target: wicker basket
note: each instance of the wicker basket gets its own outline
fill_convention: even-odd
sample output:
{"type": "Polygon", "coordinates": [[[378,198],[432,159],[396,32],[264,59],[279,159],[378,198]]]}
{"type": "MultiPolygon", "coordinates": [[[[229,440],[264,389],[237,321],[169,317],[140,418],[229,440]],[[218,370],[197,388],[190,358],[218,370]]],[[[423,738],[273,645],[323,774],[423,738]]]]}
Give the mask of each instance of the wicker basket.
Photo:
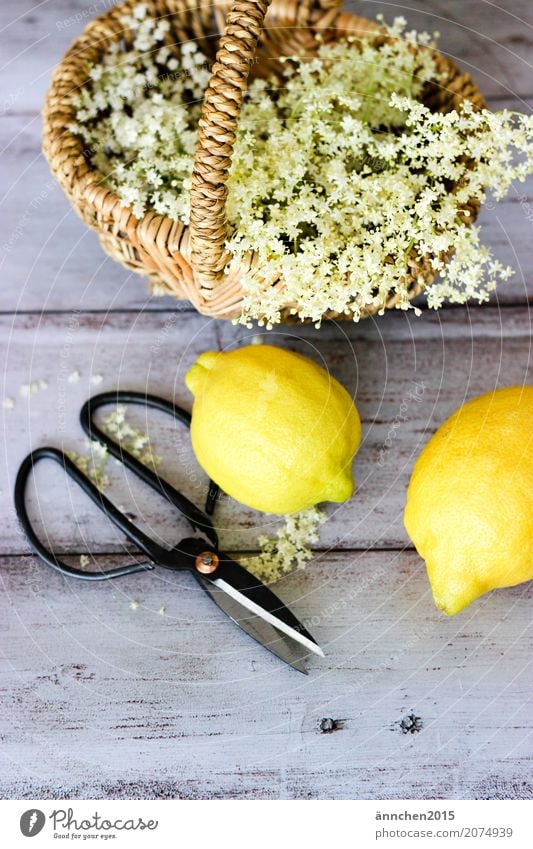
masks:
{"type": "MultiPolygon", "coordinates": [[[[103,249],[126,266],[148,277],[156,291],[191,301],[199,312],[216,318],[233,318],[239,314],[242,296],[241,279],[254,274],[254,256],[244,266],[228,269],[228,257],[225,247],[227,228],[225,210],[227,176],[233,150],[237,122],[248,76],[279,71],[278,57],[303,51],[310,56],[318,49],[317,32],[327,44],[353,35],[360,36],[375,32],[377,40],[385,38],[376,24],[341,10],[336,0],[274,0],[266,15],[271,0],[220,0],[213,5],[197,6],[193,0],[148,0],[150,15],[167,17],[171,25],[167,44],[179,56],[179,44],[194,38],[201,49],[213,62],[211,80],[205,95],[192,181],[190,226],[151,212],[138,219],[105,184],[84,152],[82,140],[66,129],[75,119],[75,101],[78,89],[87,83],[89,63],[96,63],[113,41],[122,40],[127,48],[131,35],[124,31],[119,19],[136,4],[130,0],[92,21],[70,48],[54,74],[44,107],[43,151],[53,171],[82,220],[98,232],[103,249]],[[218,37],[227,11],[223,36],[218,37]]],[[[428,86],[423,101],[437,112],[457,108],[465,98],[482,108],[484,101],[468,74],[462,74],[446,56],[436,55],[445,82],[440,88],[428,86]]],[[[435,276],[430,264],[418,262],[414,256],[409,262],[410,296],[415,297],[435,276]]],[[[383,306],[391,309],[398,301],[393,292],[383,306]]],[[[471,222],[475,219],[478,207],[473,203],[469,209],[471,222]]],[[[364,309],[367,316],[382,307],[364,309]]],[[[326,317],[349,317],[330,313],[326,317]]]]}

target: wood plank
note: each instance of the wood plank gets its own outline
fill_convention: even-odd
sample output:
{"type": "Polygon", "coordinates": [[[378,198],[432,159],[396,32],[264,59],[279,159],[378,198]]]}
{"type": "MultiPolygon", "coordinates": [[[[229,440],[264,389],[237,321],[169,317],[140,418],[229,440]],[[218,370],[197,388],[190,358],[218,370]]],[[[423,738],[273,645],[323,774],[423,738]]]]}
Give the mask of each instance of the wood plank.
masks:
{"type": "MultiPolygon", "coordinates": [[[[357,3],[350,1],[344,6],[372,19],[381,10],[390,21],[396,14],[403,14],[411,27],[421,30],[440,31],[440,48],[470,72],[488,97],[518,96],[524,98],[533,94],[531,63],[533,11],[530,0],[511,0],[503,7],[477,0],[413,0],[406,8],[369,0],[357,3]]],[[[88,21],[114,4],[112,0],[95,0],[90,5],[84,0],[57,0],[36,4],[29,0],[19,0],[15,3],[3,3],[0,8],[0,29],[3,33],[2,95],[0,101],[0,114],[11,111],[36,113],[40,110],[52,71],[74,38],[81,32],[88,21]]]]}
{"type": "MultiPolygon", "coordinates": [[[[321,330],[305,326],[286,327],[264,334],[265,340],[300,351],[326,364],[355,397],[363,422],[363,442],[355,462],[357,493],[346,505],[327,505],[328,522],[322,527],[321,548],[396,548],[408,543],[402,520],[405,491],[415,458],[432,433],[463,401],[498,386],[531,382],[530,317],[525,309],[487,307],[473,310],[459,309],[416,316],[397,312],[359,323],[325,324],[321,330]]],[[[83,436],[76,418],[83,401],[95,392],[115,388],[145,390],[171,398],[189,409],[192,399],[184,384],[185,372],[203,350],[224,350],[250,341],[253,331],[190,314],[164,313],[94,315],[90,314],[0,317],[6,395],[15,398],[15,409],[3,413],[7,449],[0,463],[3,495],[1,553],[27,552],[12,511],[11,494],[17,466],[31,447],[49,443],[84,452],[83,436]],[[22,399],[18,387],[41,379],[48,381],[48,388],[22,399]],[[93,374],[101,374],[104,380],[96,388],[90,381],[93,374]],[[81,376],[78,383],[69,383],[68,376],[77,369],[81,376]]],[[[39,493],[47,492],[43,515],[51,539],[62,550],[81,552],[90,549],[102,552],[123,551],[123,541],[81,493],[68,491],[59,470],[44,464],[37,471],[38,488],[32,502],[37,519],[39,493]]],[[[193,456],[187,432],[161,415],[148,418],[132,410],[131,419],[149,432],[156,450],[163,458],[164,475],[197,503],[202,503],[207,483],[193,456]]],[[[113,499],[136,515],[143,525],[171,545],[185,529],[167,505],[111,463],[113,499]]],[[[227,497],[219,505],[216,518],[224,548],[254,550],[260,533],[272,533],[280,521],[242,507],[227,497]]]]}
{"type": "Polygon", "coordinates": [[[0,790],[3,798],[438,798],[531,798],[532,718],[527,704],[531,694],[531,602],[533,583],[487,595],[458,617],[447,620],[432,604],[422,563],[414,553],[329,553],[282,581],[277,592],[312,629],[328,656],[309,660],[310,675],[302,676],[254,643],[219,611],[189,576],[146,574],[95,586],[65,580],[26,557],[2,559],[0,703],[2,738],[0,790]],[[412,712],[422,720],[419,733],[402,733],[399,722],[412,712]],[[323,717],[345,720],[340,731],[322,734],[317,726],[323,717]],[[130,609],[130,600],[141,602],[137,610],[130,609]]]}

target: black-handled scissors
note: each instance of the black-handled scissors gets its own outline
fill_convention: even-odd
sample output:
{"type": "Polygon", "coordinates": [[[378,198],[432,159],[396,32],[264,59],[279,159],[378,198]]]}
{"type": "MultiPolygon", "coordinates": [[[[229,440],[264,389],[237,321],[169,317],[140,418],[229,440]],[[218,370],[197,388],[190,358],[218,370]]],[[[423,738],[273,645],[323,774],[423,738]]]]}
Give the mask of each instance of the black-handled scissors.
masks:
{"type": "Polygon", "coordinates": [[[208,514],[213,511],[219,487],[210,482],[205,513],[160,476],[142,463],[97,426],[93,420],[94,413],[104,405],[126,403],[146,406],[168,413],[186,426],[190,426],[191,415],[169,401],[144,393],[116,391],[99,394],[86,402],[80,412],[80,423],[88,437],[104,445],[110,454],[176,507],[202,537],[187,537],[170,549],[162,547],[132,523],[61,450],[51,447],[41,447],[31,452],[20,465],[15,484],[14,499],[18,518],[34,552],[47,564],[64,575],[90,581],[102,581],[152,569],[154,565],[137,563],[108,571],[91,572],[69,566],[44,545],[35,532],[28,515],[25,499],[27,482],[35,464],[44,458],[56,461],[106,515],[154,564],[176,571],[188,570],[221,609],[244,630],[273,653],[300,671],[306,672],[303,660],[311,652],[323,656],[323,652],[306,629],[273,592],[238,563],[219,550],[217,533],[208,514]]]}

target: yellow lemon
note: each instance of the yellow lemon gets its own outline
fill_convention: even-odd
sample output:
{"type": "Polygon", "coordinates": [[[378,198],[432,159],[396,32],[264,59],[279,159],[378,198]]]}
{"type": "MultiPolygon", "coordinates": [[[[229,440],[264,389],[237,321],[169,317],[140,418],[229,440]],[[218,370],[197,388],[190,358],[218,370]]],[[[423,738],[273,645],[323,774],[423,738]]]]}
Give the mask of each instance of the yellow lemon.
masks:
{"type": "Polygon", "coordinates": [[[533,386],[500,389],[481,396],[465,404],[444,423],[429,442],[416,462],[407,495],[405,526],[420,555],[425,559],[436,605],[448,615],[456,614],[481,595],[495,588],[511,586],[533,579],[533,386]]]}
{"type": "Polygon", "coordinates": [[[192,443],[197,459],[206,472],[226,493],[249,507],[266,512],[281,514],[297,512],[323,501],[342,502],[353,494],[352,460],[360,444],[361,430],[359,415],[347,391],[323,369],[304,356],[269,345],[257,345],[222,353],[208,352],[202,354],[186,375],[187,386],[194,395],[191,430],[192,443]]]}

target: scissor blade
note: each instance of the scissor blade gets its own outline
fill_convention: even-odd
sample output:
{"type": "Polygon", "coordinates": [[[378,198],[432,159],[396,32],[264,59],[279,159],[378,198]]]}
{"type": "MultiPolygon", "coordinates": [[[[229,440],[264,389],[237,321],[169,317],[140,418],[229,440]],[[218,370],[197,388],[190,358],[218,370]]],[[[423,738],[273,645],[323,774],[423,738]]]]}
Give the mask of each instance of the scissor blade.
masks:
{"type": "Polygon", "coordinates": [[[226,555],[220,554],[220,563],[215,576],[211,580],[217,587],[225,592],[251,612],[257,615],[277,629],[298,642],[312,652],[323,657],[324,653],[307,630],[273,592],[238,563],[226,555]]]}
{"type": "Polygon", "coordinates": [[[212,582],[197,576],[198,581],[212,599],[237,625],[268,650],[280,658],[286,663],[304,674],[308,674],[304,662],[305,658],[309,656],[309,650],[293,639],[280,631],[261,617],[256,615],[226,592],[218,587],[212,582]]]}

